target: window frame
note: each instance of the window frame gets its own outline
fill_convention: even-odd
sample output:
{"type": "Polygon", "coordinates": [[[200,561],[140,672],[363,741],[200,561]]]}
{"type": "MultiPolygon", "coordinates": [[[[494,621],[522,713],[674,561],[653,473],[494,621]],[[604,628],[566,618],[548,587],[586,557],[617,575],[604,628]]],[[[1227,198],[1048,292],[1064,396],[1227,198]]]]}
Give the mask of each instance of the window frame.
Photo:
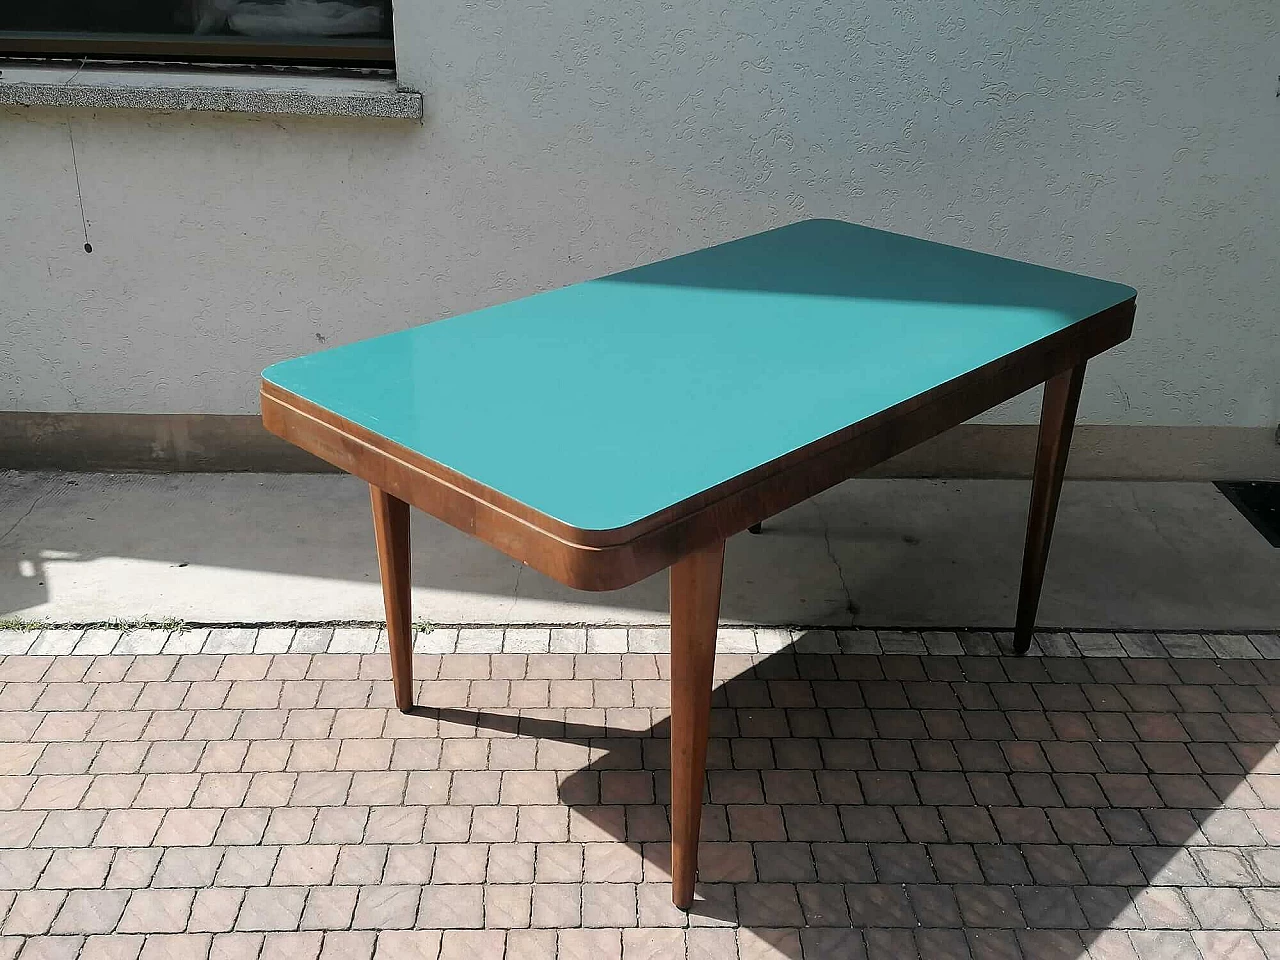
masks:
{"type": "MultiPolygon", "coordinates": [[[[251,66],[313,66],[394,68],[394,37],[310,37],[284,41],[211,34],[161,34],[77,31],[0,30],[0,58],[63,59],[104,59],[159,64],[185,64],[218,63],[251,66]]],[[[389,2],[386,7],[388,17],[392,8],[389,2]]]]}

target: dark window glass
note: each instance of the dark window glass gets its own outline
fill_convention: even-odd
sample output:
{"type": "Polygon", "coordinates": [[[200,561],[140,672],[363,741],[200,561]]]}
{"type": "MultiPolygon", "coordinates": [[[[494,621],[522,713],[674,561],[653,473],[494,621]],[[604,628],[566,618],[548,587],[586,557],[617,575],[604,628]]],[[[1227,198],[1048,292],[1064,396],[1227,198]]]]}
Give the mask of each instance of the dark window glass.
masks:
{"type": "Polygon", "coordinates": [[[80,57],[188,62],[209,61],[281,63],[341,63],[389,66],[393,60],[390,0],[0,0],[0,54],[15,56],[80,57]]]}

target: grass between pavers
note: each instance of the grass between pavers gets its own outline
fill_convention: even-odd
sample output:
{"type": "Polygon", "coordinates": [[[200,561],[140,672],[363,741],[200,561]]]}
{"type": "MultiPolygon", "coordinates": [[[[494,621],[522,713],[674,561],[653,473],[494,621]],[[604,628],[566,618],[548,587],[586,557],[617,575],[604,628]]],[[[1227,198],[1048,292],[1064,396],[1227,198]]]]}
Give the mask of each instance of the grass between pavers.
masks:
{"type": "MultiPolygon", "coordinates": [[[[126,631],[153,629],[184,631],[196,629],[347,628],[380,628],[386,625],[384,619],[310,619],[229,621],[221,620],[186,620],[175,617],[108,618],[85,620],[66,620],[9,616],[0,618],[0,631],[27,631],[47,629],[115,629],[126,631]]],[[[732,622],[718,624],[721,630],[773,630],[898,633],[915,634],[971,633],[1011,634],[1010,625],[875,625],[840,623],[756,623],[732,622]]],[[[536,629],[579,628],[610,629],[670,629],[670,622],[664,619],[649,622],[589,621],[486,621],[474,620],[449,622],[418,618],[411,621],[414,632],[459,628],[536,629]]],[[[1233,636],[1280,633],[1280,625],[1268,628],[1182,628],[1062,626],[1042,626],[1035,631],[1036,635],[1096,634],[1104,635],[1155,634],[1175,636],[1233,636]]]]}
{"type": "Polygon", "coordinates": [[[178,618],[168,617],[154,619],[148,618],[111,618],[99,621],[68,623],[57,622],[46,619],[31,619],[14,616],[0,619],[0,631],[31,631],[62,628],[119,630],[125,633],[145,629],[161,629],[173,632],[183,632],[194,626],[178,618]]]}

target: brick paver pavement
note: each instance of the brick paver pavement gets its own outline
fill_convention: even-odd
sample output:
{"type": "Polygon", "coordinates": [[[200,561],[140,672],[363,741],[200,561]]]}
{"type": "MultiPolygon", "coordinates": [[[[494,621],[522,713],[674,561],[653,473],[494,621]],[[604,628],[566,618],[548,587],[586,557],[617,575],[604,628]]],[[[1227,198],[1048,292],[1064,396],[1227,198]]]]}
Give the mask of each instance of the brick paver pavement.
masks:
{"type": "Polygon", "coordinates": [[[665,660],[656,629],[437,628],[421,637],[416,665],[421,707],[410,717],[395,712],[377,630],[318,629],[0,632],[0,815],[0,958],[387,960],[774,958],[1215,958],[1280,960],[1280,662],[1277,636],[1054,634],[1039,637],[1037,658],[1001,658],[993,634],[726,630],[718,660],[698,905],[686,916],[669,905],[665,660]]]}

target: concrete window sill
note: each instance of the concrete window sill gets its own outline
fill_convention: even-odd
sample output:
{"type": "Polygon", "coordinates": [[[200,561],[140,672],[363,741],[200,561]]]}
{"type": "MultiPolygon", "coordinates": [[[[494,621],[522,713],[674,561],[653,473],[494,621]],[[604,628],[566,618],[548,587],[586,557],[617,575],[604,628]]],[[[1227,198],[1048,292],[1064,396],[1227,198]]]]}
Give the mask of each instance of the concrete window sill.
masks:
{"type": "Polygon", "coordinates": [[[155,70],[139,71],[7,64],[0,73],[0,104],[33,107],[118,108],[165,112],[200,111],[421,120],[423,115],[422,93],[400,89],[394,80],[382,78],[298,76],[155,70]]]}

